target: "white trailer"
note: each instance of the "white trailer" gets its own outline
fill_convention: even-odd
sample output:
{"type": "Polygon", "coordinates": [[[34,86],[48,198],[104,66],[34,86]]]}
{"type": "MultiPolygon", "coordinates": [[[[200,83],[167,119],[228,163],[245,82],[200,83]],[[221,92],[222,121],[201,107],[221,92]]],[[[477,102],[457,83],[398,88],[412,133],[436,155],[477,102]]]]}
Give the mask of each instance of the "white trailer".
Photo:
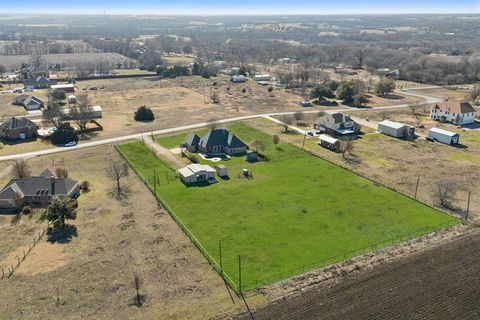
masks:
{"type": "Polygon", "coordinates": [[[438,128],[431,128],[429,131],[428,136],[429,138],[434,140],[438,142],[450,145],[457,144],[459,143],[459,137],[460,137],[458,133],[452,132],[438,128]]]}

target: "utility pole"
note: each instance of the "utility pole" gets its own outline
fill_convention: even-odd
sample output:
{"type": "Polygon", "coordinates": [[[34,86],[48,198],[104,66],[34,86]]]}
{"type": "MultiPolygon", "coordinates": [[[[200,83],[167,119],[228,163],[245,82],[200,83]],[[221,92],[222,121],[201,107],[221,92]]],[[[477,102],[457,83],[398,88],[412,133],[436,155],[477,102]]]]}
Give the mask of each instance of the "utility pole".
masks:
{"type": "Polygon", "coordinates": [[[304,134],[302,146],[302,149],[304,149],[304,147],[306,139],[306,131],[304,134]]]}
{"type": "Polygon", "coordinates": [[[420,179],[420,175],[418,175],[417,180],[415,192],[415,197],[413,198],[417,199],[417,195],[419,184],[420,179]]]}
{"type": "Polygon", "coordinates": [[[471,191],[469,191],[468,195],[467,208],[465,218],[465,222],[469,221],[468,220],[469,210],[470,205],[471,191]]]}

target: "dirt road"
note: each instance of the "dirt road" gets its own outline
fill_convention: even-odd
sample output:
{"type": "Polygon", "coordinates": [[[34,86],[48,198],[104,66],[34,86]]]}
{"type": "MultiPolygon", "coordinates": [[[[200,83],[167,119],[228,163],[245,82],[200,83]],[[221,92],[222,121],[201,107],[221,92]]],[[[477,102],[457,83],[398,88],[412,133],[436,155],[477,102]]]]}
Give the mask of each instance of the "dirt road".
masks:
{"type": "MultiPolygon", "coordinates": [[[[373,270],[366,270],[355,276],[348,276],[336,284],[329,286],[324,285],[296,296],[276,302],[254,312],[255,320],[279,319],[340,319],[344,320],[375,319],[480,319],[480,231],[477,227],[475,231],[446,245],[435,248],[413,256],[402,262],[389,264],[373,270]]],[[[252,319],[248,314],[236,317],[242,320],[252,319]]]]}

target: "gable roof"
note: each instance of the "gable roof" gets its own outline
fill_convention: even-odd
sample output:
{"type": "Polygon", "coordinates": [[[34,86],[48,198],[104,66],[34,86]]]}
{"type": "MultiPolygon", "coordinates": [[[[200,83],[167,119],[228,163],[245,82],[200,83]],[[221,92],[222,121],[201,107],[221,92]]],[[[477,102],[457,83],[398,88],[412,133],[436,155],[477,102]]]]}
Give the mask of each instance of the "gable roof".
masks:
{"type": "MultiPolygon", "coordinates": [[[[52,178],[50,177],[37,176],[37,177],[24,178],[20,179],[12,179],[7,184],[0,192],[0,199],[13,199],[15,192],[20,194],[23,196],[27,196],[52,195],[52,178]]],[[[75,188],[80,182],[70,179],[54,178],[54,185],[55,191],[53,194],[63,196],[71,195],[75,188]]]]}
{"type": "Polygon", "coordinates": [[[228,131],[229,130],[223,129],[215,129],[213,130],[209,130],[201,139],[199,143],[202,147],[207,148],[221,145],[230,148],[240,148],[248,146],[241,140],[233,134],[228,131]]]}
{"type": "Polygon", "coordinates": [[[18,96],[17,96],[13,99],[14,103],[23,105],[24,106],[31,104],[43,105],[43,101],[39,98],[35,96],[32,96],[23,94],[18,96]]]}
{"type": "Polygon", "coordinates": [[[462,114],[467,113],[474,113],[476,112],[474,108],[472,107],[470,103],[466,102],[462,102],[454,100],[448,100],[434,106],[434,109],[456,113],[462,114]]]}
{"type": "Polygon", "coordinates": [[[341,113],[334,113],[329,116],[334,119],[334,123],[341,123],[350,122],[353,120],[350,117],[341,113]]]}
{"type": "Polygon", "coordinates": [[[46,169],[39,175],[40,177],[49,178],[56,176],[47,168],[48,169],[46,169]]]}
{"type": "Polygon", "coordinates": [[[186,138],[184,142],[185,142],[185,144],[193,146],[198,144],[201,138],[195,133],[190,133],[186,138]]]}
{"type": "Polygon", "coordinates": [[[34,127],[38,127],[39,126],[32,121],[24,117],[12,117],[4,122],[1,126],[2,128],[7,129],[13,129],[11,130],[26,128],[34,127]]]}

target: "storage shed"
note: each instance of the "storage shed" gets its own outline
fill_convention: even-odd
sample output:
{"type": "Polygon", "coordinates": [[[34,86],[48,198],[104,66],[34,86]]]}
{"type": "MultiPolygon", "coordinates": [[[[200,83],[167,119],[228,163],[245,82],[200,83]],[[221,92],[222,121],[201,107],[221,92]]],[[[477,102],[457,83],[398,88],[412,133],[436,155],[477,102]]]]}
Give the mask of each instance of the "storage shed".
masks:
{"type": "Polygon", "coordinates": [[[228,170],[226,166],[222,165],[217,165],[215,168],[218,176],[223,177],[228,177],[228,170]]]}
{"type": "Polygon", "coordinates": [[[441,143],[447,144],[449,145],[458,144],[459,142],[459,134],[445,130],[437,128],[432,128],[429,130],[428,137],[430,138],[441,143]]]}
{"type": "Polygon", "coordinates": [[[337,139],[330,136],[326,134],[321,134],[320,136],[319,134],[318,144],[325,148],[329,149],[333,151],[338,152],[340,149],[340,144],[341,144],[340,140],[337,139]]]}
{"type": "Polygon", "coordinates": [[[401,123],[388,120],[384,120],[378,124],[378,131],[382,133],[393,137],[400,138],[404,138],[411,137],[415,135],[415,128],[406,124],[401,123]]]}
{"type": "Polygon", "coordinates": [[[216,172],[214,169],[207,165],[195,164],[190,164],[185,167],[178,170],[179,176],[182,181],[187,184],[206,181],[211,182],[216,182],[215,178],[216,172]]]}

